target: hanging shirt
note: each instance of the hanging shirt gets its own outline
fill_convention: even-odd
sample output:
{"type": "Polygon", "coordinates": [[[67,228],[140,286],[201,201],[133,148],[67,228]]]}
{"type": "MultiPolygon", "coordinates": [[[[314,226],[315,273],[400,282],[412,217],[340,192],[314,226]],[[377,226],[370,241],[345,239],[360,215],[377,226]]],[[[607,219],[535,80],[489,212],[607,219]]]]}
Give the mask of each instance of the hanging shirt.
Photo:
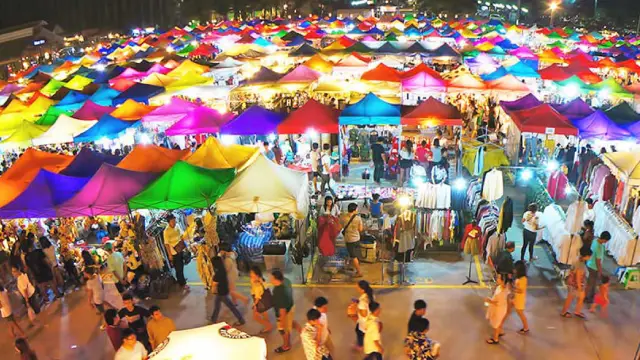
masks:
{"type": "Polygon", "coordinates": [[[494,169],[485,174],[484,178],[482,195],[483,199],[490,201],[495,201],[499,199],[503,196],[503,175],[501,171],[494,169]]]}

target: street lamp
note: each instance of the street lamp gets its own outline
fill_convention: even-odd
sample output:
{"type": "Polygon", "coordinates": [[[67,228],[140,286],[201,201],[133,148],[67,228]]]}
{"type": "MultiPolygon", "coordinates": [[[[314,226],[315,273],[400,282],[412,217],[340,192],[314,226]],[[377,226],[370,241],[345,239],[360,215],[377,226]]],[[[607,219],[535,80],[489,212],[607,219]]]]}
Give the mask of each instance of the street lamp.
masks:
{"type": "Polygon", "coordinates": [[[557,2],[551,2],[549,6],[550,12],[551,10],[550,23],[550,27],[553,28],[554,14],[556,10],[557,10],[559,6],[557,2]]]}

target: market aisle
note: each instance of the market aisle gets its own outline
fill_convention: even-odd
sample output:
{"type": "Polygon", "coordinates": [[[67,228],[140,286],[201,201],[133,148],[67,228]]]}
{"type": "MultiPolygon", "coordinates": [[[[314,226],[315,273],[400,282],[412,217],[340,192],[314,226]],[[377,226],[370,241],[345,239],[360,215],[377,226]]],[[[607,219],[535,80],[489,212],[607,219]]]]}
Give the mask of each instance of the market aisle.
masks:
{"type": "MultiPolygon", "coordinates": [[[[630,359],[636,348],[640,333],[637,325],[640,319],[638,292],[613,290],[611,316],[608,321],[594,318],[587,321],[561,318],[558,314],[564,292],[553,287],[535,287],[529,290],[527,311],[533,331],[526,337],[516,334],[521,325],[515,316],[506,325],[507,334],[499,347],[483,343],[489,331],[484,315],[483,297],[490,291],[485,288],[463,288],[452,284],[452,288],[376,288],[376,298],[382,304],[383,340],[386,350],[385,359],[403,359],[402,342],[413,301],[419,298],[426,299],[429,305],[428,316],[432,325],[431,337],[442,343],[443,359],[475,359],[482,354],[493,360],[512,359],[561,359],[570,354],[573,359],[630,359]]],[[[29,331],[31,342],[41,359],[88,360],[112,360],[113,351],[105,333],[100,331],[98,318],[87,306],[81,290],[48,309],[41,320],[47,324],[40,329],[29,331]]],[[[321,295],[327,297],[330,303],[329,319],[333,338],[337,348],[335,359],[358,359],[349,349],[355,338],[354,325],[345,315],[347,303],[357,294],[353,285],[332,285],[324,287],[295,288],[296,308],[296,319],[302,321],[314,298],[321,295]]],[[[167,300],[157,302],[167,316],[173,318],[179,328],[191,328],[206,325],[213,298],[206,295],[203,287],[194,287],[190,294],[182,298],[176,295],[167,300]]],[[[302,360],[303,353],[297,334],[293,351],[285,355],[276,355],[272,352],[280,343],[279,335],[275,331],[267,336],[269,359],[302,360]]],[[[5,322],[0,325],[0,347],[6,350],[7,360],[16,359],[5,322]]],[[[260,326],[250,321],[242,329],[250,333],[256,333],[260,326]]],[[[221,320],[234,321],[229,311],[223,310],[221,320]]]]}

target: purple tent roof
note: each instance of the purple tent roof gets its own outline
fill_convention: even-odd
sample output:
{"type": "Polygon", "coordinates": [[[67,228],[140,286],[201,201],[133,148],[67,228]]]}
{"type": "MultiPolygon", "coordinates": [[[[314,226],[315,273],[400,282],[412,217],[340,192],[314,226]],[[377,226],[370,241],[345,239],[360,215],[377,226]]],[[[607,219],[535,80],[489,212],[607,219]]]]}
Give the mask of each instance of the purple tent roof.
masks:
{"type": "Polygon", "coordinates": [[[99,105],[88,99],[79,110],[74,113],[72,117],[79,120],[97,120],[103,116],[112,112],[116,109],[112,107],[99,105]]]}
{"type": "Polygon", "coordinates": [[[105,162],[95,174],[77,194],[61,205],[57,209],[57,216],[67,217],[88,216],[113,215],[124,215],[128,214],[128,200],[141,191],[144,187],[158,176],[158,173],[145,173],[122,169],[106,163],[105,162]]]}
{"type": "Polygon", "coordinates": [[[44,170],[40,170],[24,191],[13,200],[0,209],[0,218],[8,219],[15,218],[43,218],[56,216],[55,207],[72,197],[82,189],[89,180],[89,177],[75,177],[58,174],[44,170]]]}
{"type": "Polygon", "coordinates": [[[528,109],[544,104],[539,100],[532,94],[529,94],[521,98],[513,101],[501,101],[500,104],[503,109],[508,112],[528,109]]]}
{"type": "Polygon", "coordinates": [[[220,127],[227,123],[233,118],[233,114],[229,113],[222,114],[217,111],[204,106],[197,108],[189,113],[165,131],[166,135],[170,136],[179,135],[192,135],[206,133],[216,133],[220,132],[220,127]]]}
{"type": "Polygon", "coordinates": [[[199,105],[176,97],[172,97],[169,103],[156,109],[144,116],[141,120],[143,122],[174,122],[179,120],[191,111],[199,107],[199,105]]]}
{"type": "Polygon", "coordinates": [[[279,113],[268,110],[256,105],[254,105],[246,110],[232,121],[231,121],[222,127],[220,132],[224,134],[235,135],[265,135],[277,132],[277,125],[284,120],[284,114],[279,113]]]}
{"type": "Polygon", "coordinates": [[[23,87],[21,86],[16,84],[10,83],[12,84],[7,84],[5,87],[0,90],[0,96],[9,95],[16,91],[21,89],[23,87]]]}
{"type": "Polygon", "coordinates": [[[567,103],[561,104],[550,104],[554,109],[571,120],[572,119],[581,119],[586,117],[594,113],[594,111],[585,101],[580,98],[577,98],[567,103]]]}
{"type": "Polygon", "coordinates": [[[87,148],[83,148],[75,157],[71,163],[59,173],[63,175],[79,177],[85,177],[89,178],[95,174],[104,162],[115,166],[122,160],[122,157],[95,152],[87,148]]]}
{"type": "Polygon", "coordinates": [[[579,136],[584,139],[597,138],[604,140],[623,140],[627,138],[633,137],[632,133],[627,130],[620,127],[601,110],[597,110],[590,115],[581,119],[573,120],[572,122],[579,131],[579,136]]]}

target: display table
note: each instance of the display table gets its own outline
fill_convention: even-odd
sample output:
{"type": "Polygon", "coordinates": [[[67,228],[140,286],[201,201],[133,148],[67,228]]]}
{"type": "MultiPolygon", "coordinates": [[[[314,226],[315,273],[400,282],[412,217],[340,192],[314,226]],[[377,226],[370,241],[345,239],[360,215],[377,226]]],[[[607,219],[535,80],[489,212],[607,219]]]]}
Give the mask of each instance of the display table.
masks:
{"type": "Polygon", "coordinates": [[[266,342],[262,338],[251,336],[222,322],[217,324],[192,329],[175,331],[149,355],[149,360],[224,360],[231,359],[254,360],[265,360],[267,352],[266,342]]]}

